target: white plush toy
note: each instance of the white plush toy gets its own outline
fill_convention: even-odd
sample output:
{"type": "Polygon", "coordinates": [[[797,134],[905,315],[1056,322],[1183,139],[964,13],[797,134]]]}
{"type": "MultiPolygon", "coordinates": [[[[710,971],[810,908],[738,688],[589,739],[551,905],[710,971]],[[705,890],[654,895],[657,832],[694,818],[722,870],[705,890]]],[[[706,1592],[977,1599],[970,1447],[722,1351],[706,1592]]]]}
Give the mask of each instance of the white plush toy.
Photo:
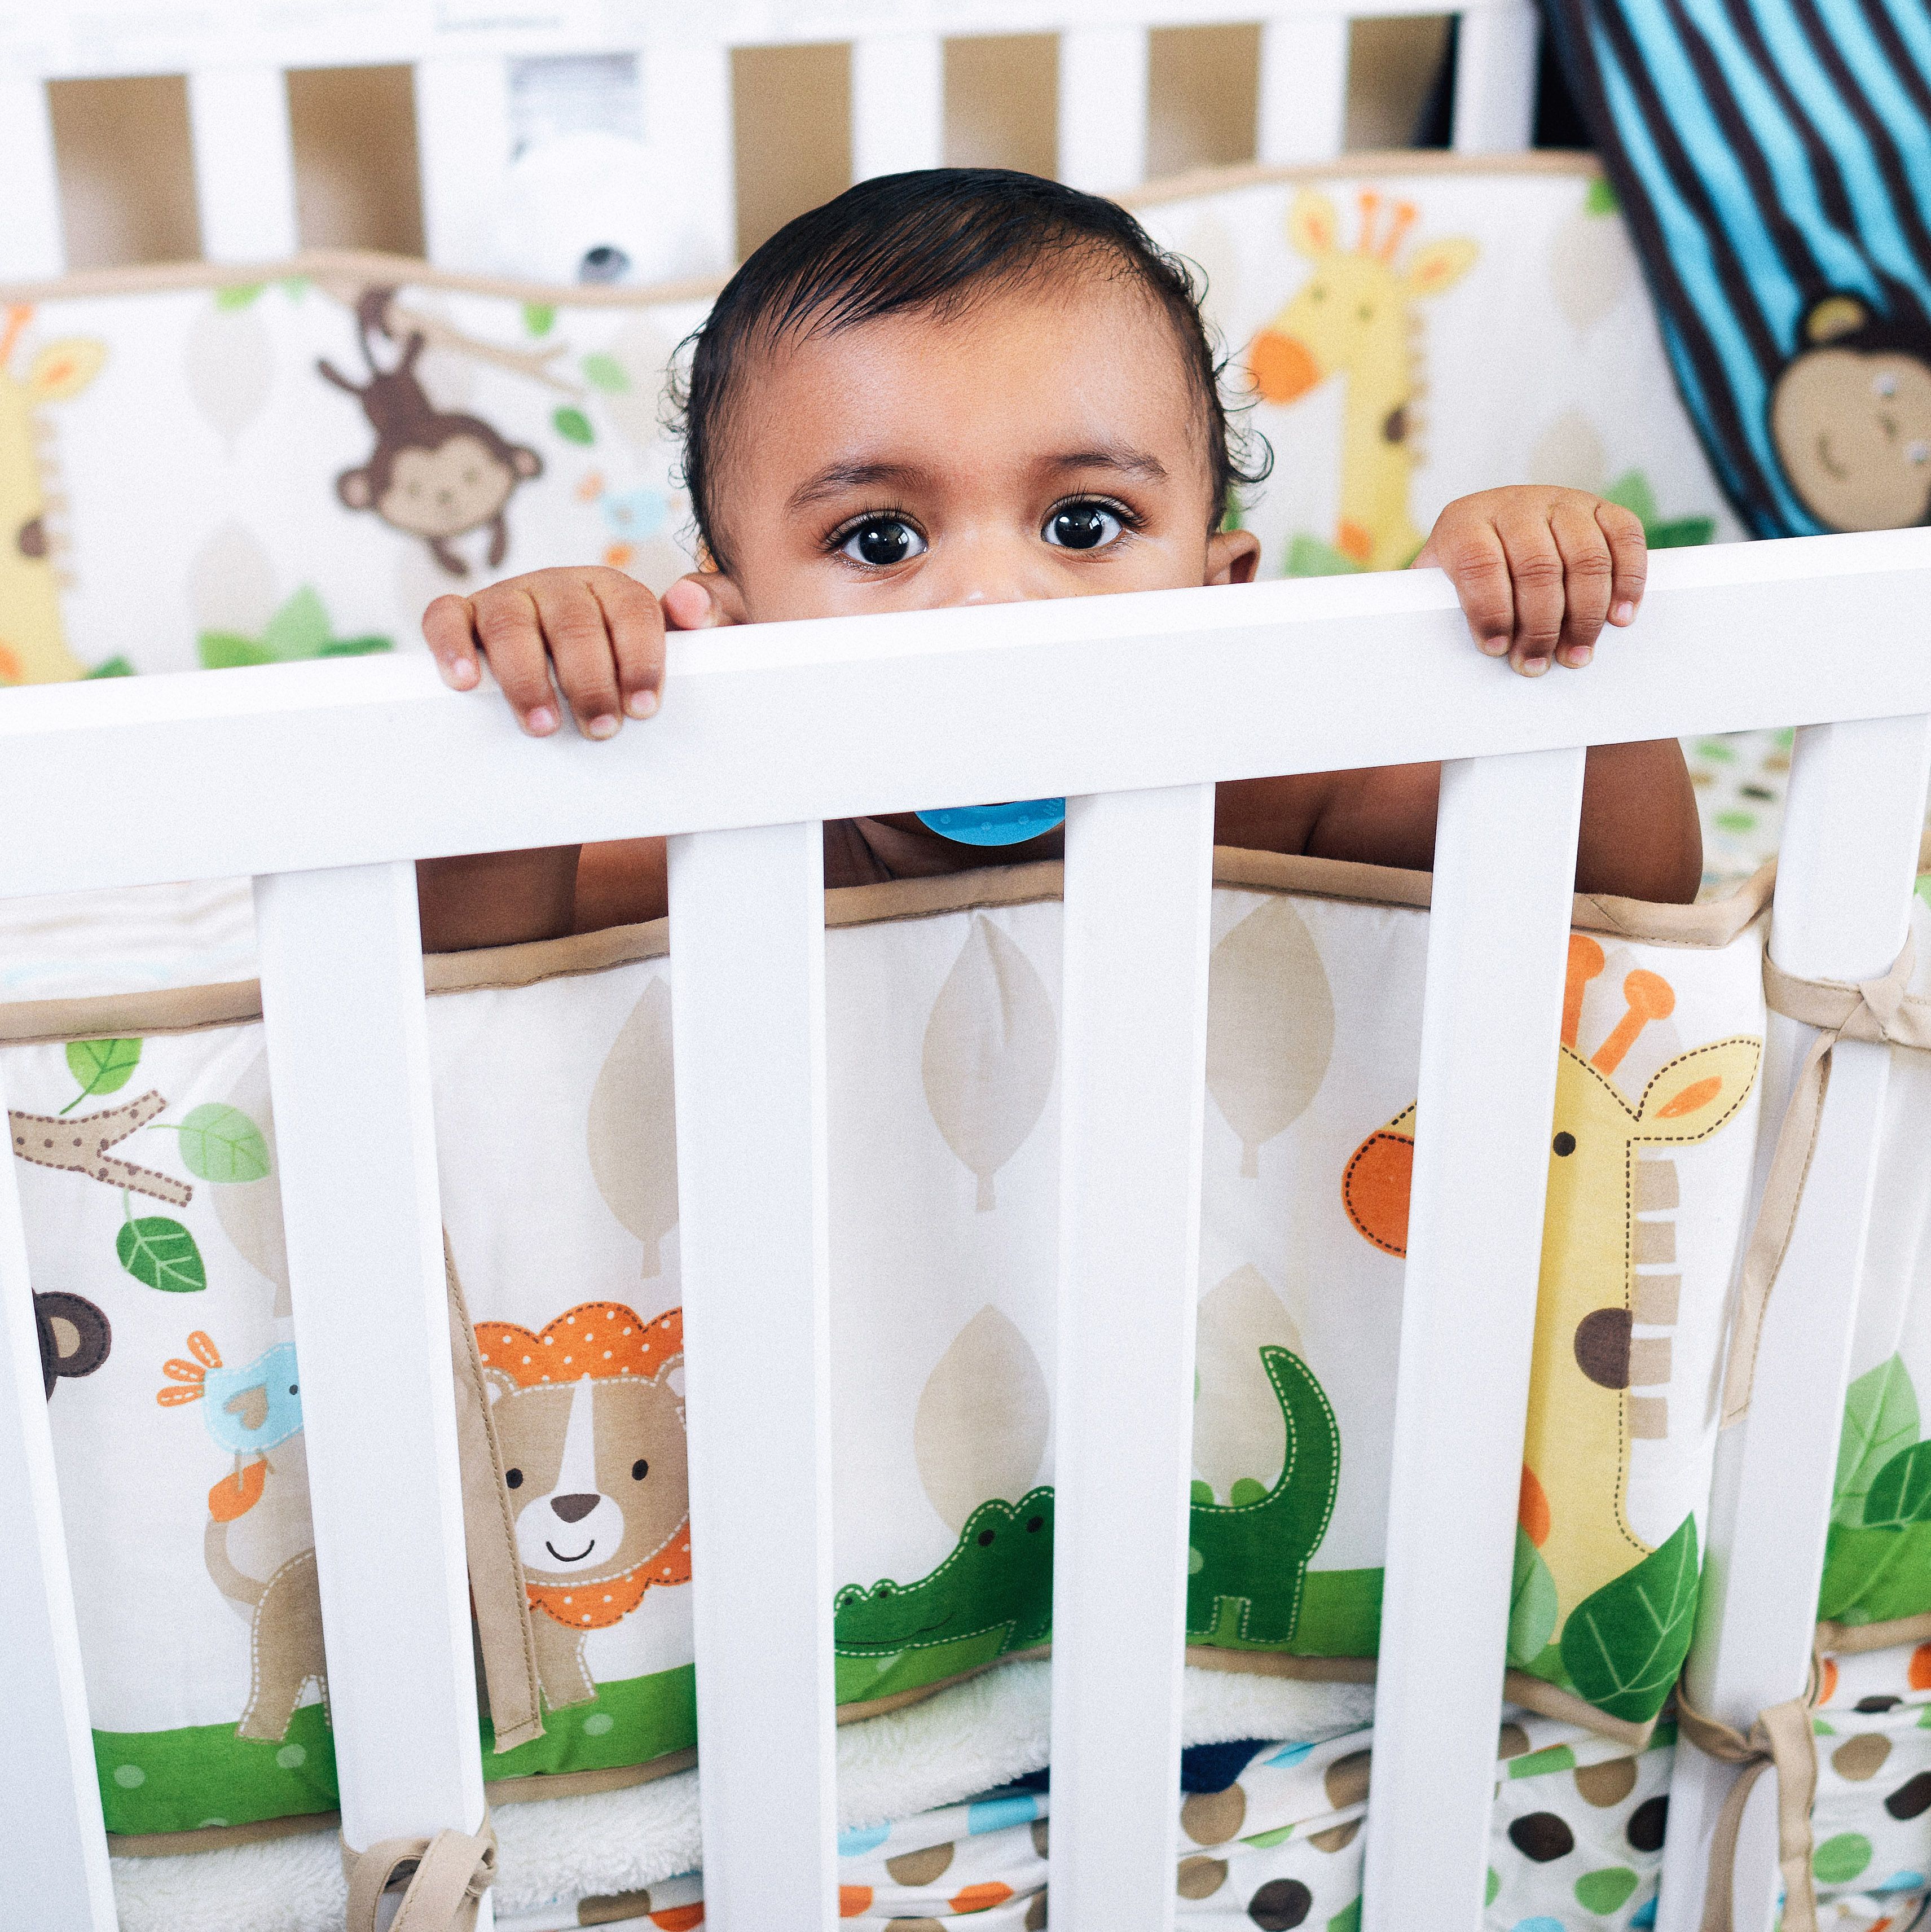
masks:
{"type": "Polygon", "coordinates": [[[532,142],[511,164],[493,241],[496,267],[502,273],[561,284],[643,284],[705,274],[717,268],[700,237],[673,226],[662,193],[653,191],[652,155],[642,141],[602,130],[556,134],[532,142]]]}

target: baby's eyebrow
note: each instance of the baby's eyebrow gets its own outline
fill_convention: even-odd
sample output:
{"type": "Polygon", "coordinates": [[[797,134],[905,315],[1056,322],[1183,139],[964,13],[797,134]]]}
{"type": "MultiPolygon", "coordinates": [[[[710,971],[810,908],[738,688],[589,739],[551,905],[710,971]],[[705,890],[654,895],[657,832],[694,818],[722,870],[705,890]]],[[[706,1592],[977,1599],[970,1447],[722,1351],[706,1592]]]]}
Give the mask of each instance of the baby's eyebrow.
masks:
{"type": "Polygon", "coordinates": [[[907,488],[925,480],[927,472],[916,466],[886,462],[849,462],[832,465],[810,477],[792,493],[788,507],[796,512],[851,490],[887,486],[907,488]]]}
{"type": "Polygon", "coordinates": [[[1133,449],[1102,448],[1062,453],[1045,460],[1040,467],[1053,472],[1099,468],[1154,482],[1166,482],[1168,474],[1164,465],[1151,453],[1133,449]]]}

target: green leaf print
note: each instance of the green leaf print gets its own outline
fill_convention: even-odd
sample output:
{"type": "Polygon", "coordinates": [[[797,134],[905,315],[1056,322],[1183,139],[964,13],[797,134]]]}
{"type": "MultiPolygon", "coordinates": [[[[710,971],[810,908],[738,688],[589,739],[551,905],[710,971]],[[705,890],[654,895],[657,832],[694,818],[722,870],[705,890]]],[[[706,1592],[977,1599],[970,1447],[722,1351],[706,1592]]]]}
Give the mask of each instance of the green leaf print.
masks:
{"type": "Polygon", "coordinates": [[[595,388],[608,393],[624,393],[631,387],[630,379],[622,364],[608,353],[598,352],[586,356],[580,364],[585,380],[595,388]]]}
{"type": "Polygon", "coordinates": [[[251,305],[263,292],[265,284],[256,283],[227,285],[216,290],[214,301],[217,310],[226,311],[238,310],[251,305]]]}
{"type": "Polygon", "coordinates": [[[260,643],[274,660],[283,661],[317,656],[331,638],[326,609],[313,588],[305,585],[297,590],[267,620],[260,643]]]}
{"type": "Polygon", "coordinates": [[[202,668],[214,669],[252,667],[274,662],[274,656],[259,643],[235,633],[210,631],[198,634],[197,652],[202,668]]]}
{"type": "Polygon", "coordinates": [[[1847,1391],[1834,1484],[1832,1521],[1853,1526],[1865,1522],[1865,1499],[1877,1474],[1903,1450],[1917,1442],[1920,1428],[1919,1408],[1910,1377],[1900,1354],[1894,1355],[1852,1381],[1847,1391]]]}
{"type": "Polygon", "coordinates": [[[1552,1574],[1527,1533],[1519,1524],[1517,1529],[1507,1650],[1508,1662],[1521,1669],[1531,1666],[1550,1640],[1558,1612],[1558,1600],[1552,1574]]]}
{"type": "Polygon", "coordinates": [[[556,312],[553,305],[532,302],[525,304],[523,309],[523,320],[526,332],[532,336],[541,337],[547,334],[554,325],[556,312]]]}
{"type": "Polygon", "coordinates": [[[250,1182],[267,1178],[271,1166],[266,1140],[256,1124],[241,1110],[225,1103],[207,1102],[193,1108],[177,1130],[183,1162],[198,1178],[217,1184],[250,1182]]]}
{"type": "Polygon", "coordinates": [[[1699,1547],[1693,1516],[1687,1516],[1675,1533],[1633,1569],[1594,1592],[1572,1612],[1562,1634],[1561,1652],[1577,1693],[1609,1715],[1644,1723],[1660,1711],[1675,1682],[1693,1634],[1699,1580],[1699,1547]]]}
{"type": "Polygon", "coordinates": [[[1912,1444],[1887,1462],[1872,1481],[1864,1504],[1864,1520],[1866,1527],[1906,1526],[1931,1520],[1931,1443],[1922,1442],[1912,1444]]]}
{"type": "Polygon", "coordinates": [[[1585,196],[1585,211],[1591,216],[1603,216],[1620,212],[1620,203],[1613,187],[1606,178],[1599,176],[1591,182],[1585,196]]]}
{"type": "Polygon", "coordinates": [[[121,1266],[133,1276],[149,1287],[170,1293],[205,1291],[208,1280],[204,1262],[192,1234],[179,1222],[165,1216],[149,1216],[125,1221],[116,1235],[116,1251],[121,1266]]]}
{"type": "Polygon", "coordinates": [[[134,667],[124,656],[117,655],[103,661],[84,674],[85,678],[93,679],[127,676],[135,675],[134,667]]]}
{"type": "Polygon", "coordinates": [[[594,441],[594,432],[587,418],[580,410],[566,406],[556,410],[552,418],[553,424],[559,434],[571,442],[583,446],[588,446],[594,441]]]}
{"type": "Polygon", "coordinates": [[[82,1091],[61,1111],[64,1114],[86,1098],[117,1091],[127,1084],[140,1060],[142,1042],[139,1039],[113,1038],[70,1042],[65,1048],[67,1063],[73,1077],[80,1083],[82,1091]]]}
{"type": "Polygon", "coordinates": [[[1826,1560],[1819,1605],[1819,1618],[1847,1624],[1862,1624],[1916,1616],[1931,1609],[1931,1522],[1916,1522],[1903,1526],[1864,1527],[1832,1523],[1828,1532],[1826,1560]]]}
{"type": "Polygon", "coordinates": [[[1609,484],[1603,492],[1605,500],[1632,512],[1646,526],[1657,521],[1660,508],[1646,475],[1639,470],[1632,470],[1609,484]]]}

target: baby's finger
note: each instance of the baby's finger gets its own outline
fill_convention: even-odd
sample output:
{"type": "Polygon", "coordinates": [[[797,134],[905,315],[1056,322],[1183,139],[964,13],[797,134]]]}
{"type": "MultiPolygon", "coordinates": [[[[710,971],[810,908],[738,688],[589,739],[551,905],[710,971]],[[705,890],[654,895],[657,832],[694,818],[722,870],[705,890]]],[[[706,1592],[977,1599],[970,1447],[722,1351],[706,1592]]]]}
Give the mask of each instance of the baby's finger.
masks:
{"type": "Polygon", "coordinates": [[[629,717],[643,719],[655,713],[661,701],[664,662],[664,615],[656,598],[646,585],[613,570],[598,573],[589,585],[602,610],[606,630],[613,652],[621,707],[629,717]]]}
{"type": "Polygon", "coordinates": [[[731,621],[718,592],[723,580],[714,572],[700,572],[686,574],[668,587],[662,599],[662,610],[670,629],[689,631],[723,626],[731,621]]]}
{"type": "Polygon", "coordinates": [[[473,689],[481,680],[474,628],[474,611],[469,599],[447,593],[433,600],[425,610],[421,622],[424,637],[445,683],[457,690],[473,689]]]}
{"type": "Polygon", "coordinates": [[[614,735],[621,724],[615,650],[602,604],[585,580],[568,573],[546,573],[533,580],[531,590],[558,680],[579,730],[586,737],[601,740],[614,735]]]}
{"type": "Polygon", "coordinates": [[[1641,519],[1626,508],[1600,501],[1595,506],[1595,520],[1608,541],[1612,559],[1612,584],[1609,618],[1611,622],[1621,626],[1633,621],[1645,590],[1647,570],[1647,540],[1641,519]]]}
{"type": "Polygon", "coordinates": [[[518,585],[502,585],[478,596],[475,601],[476,632],[499,686],[526,731],[539,737],[555,731],[559,721],[549,672],[548,656],[536,605],[527,591],[518,585]]]}
{"type": "Polygon", "coordinates": [[[1507,521],[1499,530],[1513,585],[1516,622],[1511,657],[1513,667],[1524,676],[1540,676],[1546,671],[1561,635],[1564,602],[1564,564],[1545,513],[1538,508],[1534,514],[1507,521]]]}
{"type": "Polygon", "coordinates": [[[1581,668],[1589,662],[1611,604],[1612,560],[1608,540],[1586,502],[1557,505],[1549,520],[1564,567],[1564,602],[1559,642],[1555,653],[1558,662],[1571,668],[1581,668]]]}
{"type": "Polygon", "coordinates": [[[1494,526],[1485,521],[1444,547],[1439,560],[1455,586],[1471,632],[1482,651],[1498,657],[1507,651],[1516,621],[1513,591],[1506,553],[1494,526]]]}

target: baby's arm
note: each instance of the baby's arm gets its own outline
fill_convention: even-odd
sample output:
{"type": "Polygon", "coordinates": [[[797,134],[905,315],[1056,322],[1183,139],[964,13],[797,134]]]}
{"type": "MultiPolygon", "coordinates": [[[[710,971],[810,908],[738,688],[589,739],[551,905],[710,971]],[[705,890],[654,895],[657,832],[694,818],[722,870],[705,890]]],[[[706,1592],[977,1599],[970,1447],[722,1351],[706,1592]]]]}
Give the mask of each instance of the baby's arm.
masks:
{"type": "MultiPolygon", "coordinates": [[[[1546,674],[1552,663],[1579,670],[1588,663],[1605,623],[1620,627],[1633,621],[1643,595],[1647,554],[1641,522],[1630,512],[1576,490],[1529,485],[1486,491],[1454,501],[1443,512],[1415,565],[1441,566],[1454,583],[1477,646],[1529,676],[1546,674]]],[[[1702,877],[1701,829],[1681,748],[1674,739],[1594,747],[1588,753],[1577,862],[1578,890],[1669,902],[1693,899],[1702,877]]],[[[1426,765],[1340,772],[1329,780],[1302,849],[1331,856],[1424,868],[1432,866],[1439,768],[1426,765]]]]}

